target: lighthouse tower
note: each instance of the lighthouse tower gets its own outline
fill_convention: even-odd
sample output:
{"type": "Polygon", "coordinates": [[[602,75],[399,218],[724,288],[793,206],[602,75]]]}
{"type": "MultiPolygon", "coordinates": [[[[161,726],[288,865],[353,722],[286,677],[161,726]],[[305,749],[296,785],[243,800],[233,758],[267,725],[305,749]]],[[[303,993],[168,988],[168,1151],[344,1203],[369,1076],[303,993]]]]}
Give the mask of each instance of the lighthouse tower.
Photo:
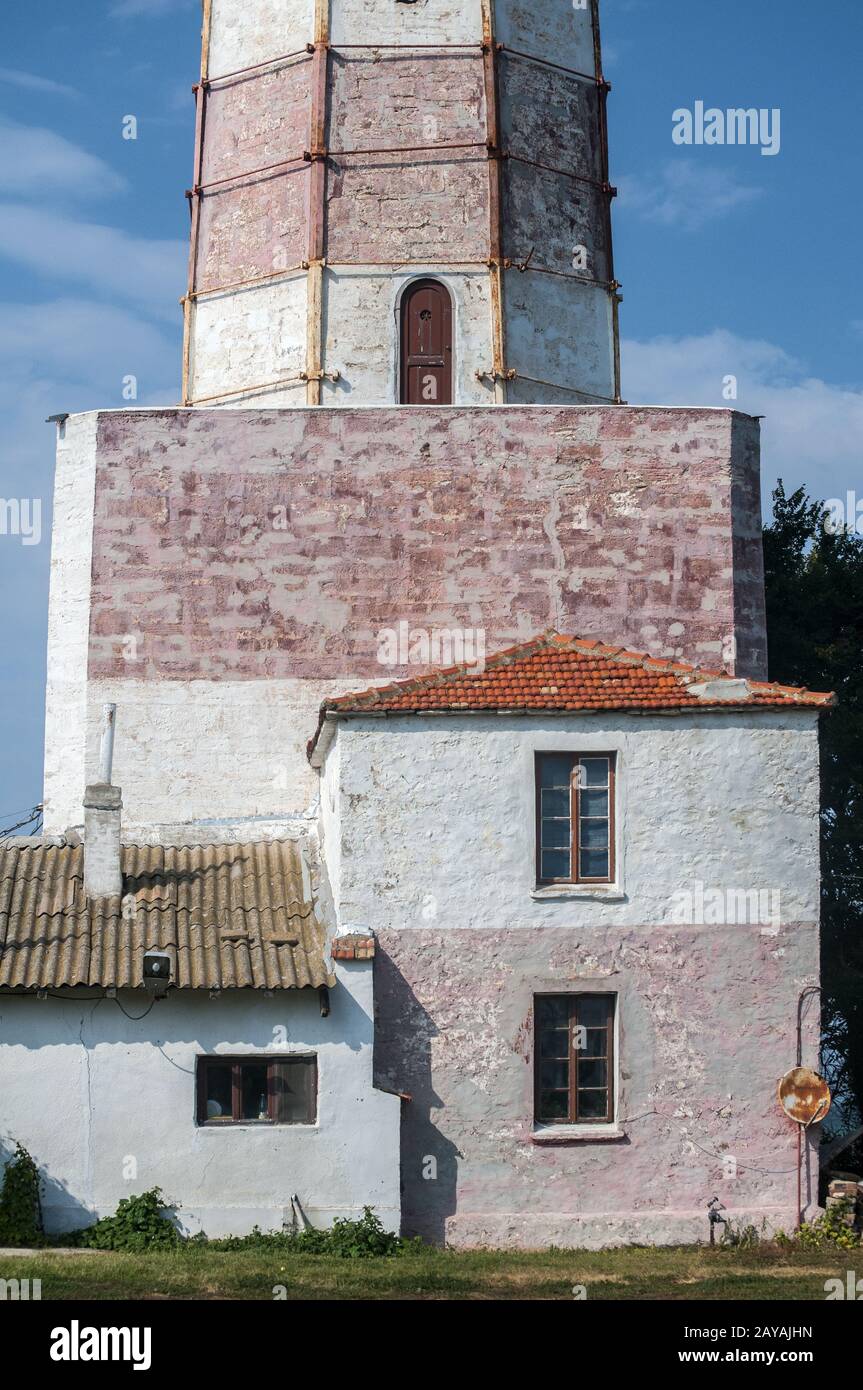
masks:
{"type": "Polygon", "coordinates": [[[184,405],[258,406],[620,402],[616,290],[612,253],[605,80],[602,71],[597,0],[334,0],[204,0],[202,72],[196,88],[197,124],[188,293],[185,298],[184,405]]]}

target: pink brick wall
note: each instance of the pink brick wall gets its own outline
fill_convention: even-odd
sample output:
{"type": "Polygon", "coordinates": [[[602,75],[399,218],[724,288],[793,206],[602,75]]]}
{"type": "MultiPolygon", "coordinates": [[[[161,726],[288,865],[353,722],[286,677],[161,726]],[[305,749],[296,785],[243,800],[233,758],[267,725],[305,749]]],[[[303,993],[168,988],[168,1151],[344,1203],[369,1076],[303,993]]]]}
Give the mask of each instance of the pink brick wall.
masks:
{"type": "Polygon", "coordinates": [[[564,632],[619,641],[637,649],[715,664],[719,645],[736,636],[742,672],[763,676],[765,659],[763,592],[757,504],[757,422],[724,411],[551,407],[113,412],[99,418],[89,675],[172,679],[380,677],[377,634],[403,620],[417,627],[484,627],[489,652],[552,626],[564,632]],[[141,633],[139,661],[131,668],[123,658],[124,634],[141,633]]]}
{"type": "MultiPolygon", "coordinates": [[[[485,261],[490,253],[487,133],[482,57],[478,47],[466,52],[369,55],[333,50],[329,63],[328,146],[334,153],[327,166],[327,256],[330,262],[485,261]],[[407,153],[341,157],[338,152],[368,148],[405,149],[407,153]]],[[[277,250],[293,265],[307,254],[308,168],[253,175],[251,171],[302,155],[309,148],[312,63],[302,56],[282,66],[215,83],[207,90],[202,184],[236,177],[238,181],[206,190],[202,203],[196,288],[207,289],[272,272],[277,250]]],[[[599,181],[603,178],[598,91],[590,82],[502,54],[500,65],[501,130],[504,149],[552,167],[541,169],[514,160],[505,160],[501,214],[505,254],[522,261],[533,250],[534,265],[571,273],[573,245],[586,244],[590,253],[590,278],[609,278],[605,194],[568,173],[599,181]]]]}
{"type": "Polygon", "coordinates": [[[200,290],[216,288],[302,262],[307,253],[308,164],[302,163],[287,173],[283,167],[258,174],[252,172],[283,161],[300,159],[309,144],[310,62],[298,61],[273,71],[214,85],[207,95],[202,184],[206,186],[225,179],[238,180],[207,189],[203,197],[196,288],[200,290]]]}

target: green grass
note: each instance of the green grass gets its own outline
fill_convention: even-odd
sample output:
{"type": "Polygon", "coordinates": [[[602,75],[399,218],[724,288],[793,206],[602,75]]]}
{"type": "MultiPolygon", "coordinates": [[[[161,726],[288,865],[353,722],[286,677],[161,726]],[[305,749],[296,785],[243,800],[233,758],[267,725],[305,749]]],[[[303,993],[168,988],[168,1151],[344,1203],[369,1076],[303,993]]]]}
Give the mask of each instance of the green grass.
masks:
{"type": "Polygon", "coordinates": [[[234,1299],[271,1300],[275,1285],[285,1285],[288,1299],[323,1300],[381,1299],[508,1300],[573,1300],[573,1285],[585,1285],[589,1300],[825,1300],[824,1280],[844,1276],[850,1268],[863,1278],[863,1252],[789,1252],[770,1245],[751,1250],[739,1251],[695,1247],[601,1251],[502,1252],[425,1250],[395,1258],[349,1260],[256,1251],[224,1252],[201,1248],[141,1254],[40,1252],[32,1256],[0,1256],[0,1278],[40,1278],[46,1300],[234,1299]]]}

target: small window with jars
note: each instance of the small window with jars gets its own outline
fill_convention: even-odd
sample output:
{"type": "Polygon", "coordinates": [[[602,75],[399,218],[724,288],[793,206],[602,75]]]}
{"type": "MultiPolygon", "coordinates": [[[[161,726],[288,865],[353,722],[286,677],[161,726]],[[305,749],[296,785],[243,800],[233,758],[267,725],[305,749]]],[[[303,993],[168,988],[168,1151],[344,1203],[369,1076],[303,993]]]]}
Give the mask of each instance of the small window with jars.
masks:
{"type": "Polygon", "coordinates": [[[215,1128],[236,1125],[314,1124],[316,1119],[317,1061],[315,1055],[268,1058],[245,1055],[241,1057],[199,1057],[197,1067],[197,1119],[199,1125],[215,1128]]]}

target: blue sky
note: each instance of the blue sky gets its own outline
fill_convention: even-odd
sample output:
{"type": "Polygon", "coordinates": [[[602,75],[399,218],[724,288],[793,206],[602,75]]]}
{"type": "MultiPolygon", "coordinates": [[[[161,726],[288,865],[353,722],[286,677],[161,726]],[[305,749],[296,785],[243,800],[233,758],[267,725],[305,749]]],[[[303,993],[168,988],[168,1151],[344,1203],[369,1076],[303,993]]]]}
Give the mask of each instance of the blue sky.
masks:
{"type": "MultiPolygon", "coordinates": [[[[764,415],[765,493],[778,475],[823,497],[863,492],[863,289],[859,267],[861,236],[859,59],[863,49],[863,6],[859,0],[661,0],[603,0],[603,32],[610,97],[612,177],[622,193],[615,206],[616,269],[623,286],[623,391],[631,402],[721,405],[724,377],[738,377],[738,407],[764,415]],[[781,152],[764,157],[757,147],[675,146],[671,114],[698,101],[710,106],[781,109],[781,152]]],[[[32,0],[26,7],[6,5],[0,18],[0,496],[42,500],[42,543],[24,546],[20,537],[0,535],[0,581],[4,595],[0,679],[0,824],[40,799],[47,595],[54,432],[43,420],[51,413],[123,405],[123,377],[138,377],[138,404],[175,403],[179,391],[180,330],[188,215],[183,191],[190,181],[193,131],[192,85],[198,66],[200,0],[32,0]],[[138,140],[123,140],[123,118],[137,117],[138,140]]]]}

